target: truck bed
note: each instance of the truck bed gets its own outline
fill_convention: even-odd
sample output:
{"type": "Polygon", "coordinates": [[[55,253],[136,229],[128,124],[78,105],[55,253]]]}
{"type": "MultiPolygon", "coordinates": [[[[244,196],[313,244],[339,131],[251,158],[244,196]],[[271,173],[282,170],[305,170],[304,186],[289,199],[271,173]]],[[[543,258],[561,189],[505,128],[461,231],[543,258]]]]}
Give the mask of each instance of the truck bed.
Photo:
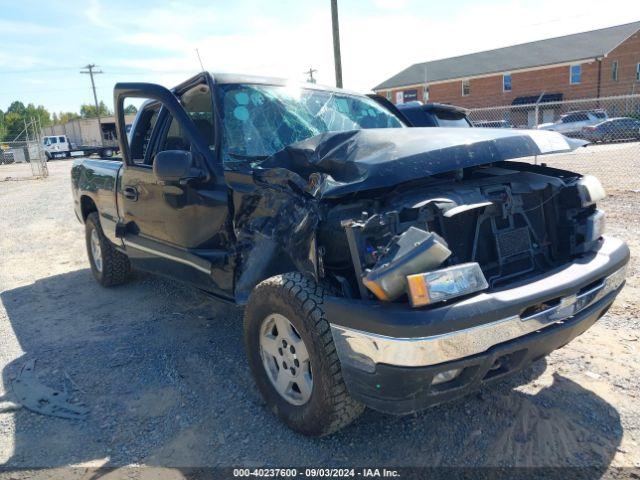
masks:
{"type": "Polygon", "coordinates": [[[117,208],[117,196],[116,192],[118,175],[122,165],[122,161],[83,158],[74,160],[71,173],[72,181],[72,190],[75,212],[79,219],[85,219],[92,209],[97,209],[100,215],[100,219],[105,235],[116,244],[115,227],[118,219],[117,208]]]}

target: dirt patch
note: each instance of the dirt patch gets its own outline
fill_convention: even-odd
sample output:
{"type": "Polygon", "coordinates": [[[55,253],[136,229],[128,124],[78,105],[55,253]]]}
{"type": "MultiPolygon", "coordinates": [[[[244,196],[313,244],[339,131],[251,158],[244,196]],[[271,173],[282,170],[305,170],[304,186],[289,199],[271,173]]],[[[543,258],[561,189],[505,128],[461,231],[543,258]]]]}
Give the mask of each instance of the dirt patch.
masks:
{"type": "Polygon", "coordinates": [[[180,394],[173,388],[166,387],[134,394],[131,398],[123,400],[126,406],[131,415],[146,417],[159,417],[166,414],[180,402],[180,394]]]}

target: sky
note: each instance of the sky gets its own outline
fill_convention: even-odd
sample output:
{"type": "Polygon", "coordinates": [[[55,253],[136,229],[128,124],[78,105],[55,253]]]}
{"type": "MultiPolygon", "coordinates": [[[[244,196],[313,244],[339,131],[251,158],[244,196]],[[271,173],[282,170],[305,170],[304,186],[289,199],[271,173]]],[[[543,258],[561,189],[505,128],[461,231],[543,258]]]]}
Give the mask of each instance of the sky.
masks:
{"type": "MultiPolygon", "coordinates": [[[[330,0],[183,0],[179,1],[117,0],[0,0],[0,109],[4,111],[13,100],[43,105],[51,111],[79,111],[80,104],[93,102],[89,77],[78,72],[88,63],[96,64],[103,73],[96,76],[97,96],[112,108],[112,86],[119,81],[135,81],[159,83],[171,88],[201,70],[196,53],[198,48],[205,70],[254,74],[305,80],[304,71],[313,68],[319,83],[330,85],[335,83],[331,29],[330,0]]],[[[459,55],[640,20],[639,0],[538,0],[534,1],[408,0],[339,0],[339,10],[344,88],[367,93],[377,84],[413,63],[459,55]]]]}

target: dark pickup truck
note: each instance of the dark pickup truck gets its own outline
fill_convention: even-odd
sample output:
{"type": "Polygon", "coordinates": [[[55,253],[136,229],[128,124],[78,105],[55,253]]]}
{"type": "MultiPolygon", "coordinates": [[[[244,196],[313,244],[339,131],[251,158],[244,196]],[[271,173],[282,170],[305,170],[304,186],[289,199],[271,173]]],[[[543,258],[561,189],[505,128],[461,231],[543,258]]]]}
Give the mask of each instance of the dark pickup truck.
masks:
{"type": "Polygon", "coordinates": [[[398,110],[410,126],[417,127],[439,127],[462,128],[469,128],[474,127],[469,119],[467,110],[453,105],[436,103],[431,102],[423,104],[419,101],[396,105],[398,110]]]}
{"type": "Polygon", "coordinates": [[[123,161],[77,159],[71,171],[76,215],[86,225],[86,244],[93,275],[104,287],[124,283],[131,268],[163,274],[188,283],[218,299],[245,305],[244,336],[250,368],[267,405],[295,430],[312,435],[330,434],[355,419],[366,405],[383,412],[404,414],[449,400],[505,378],[572,340],[604,315],[623,286],[630,249],[620,240],[603,235],[604,213],[595,204],[606,194],[597,178],[513,159],[569,151],[585,143],[553,132],[506,129],[407,128],[394,113],[364,95],[312,85],[296,85],[276,79],[202,73],[170,91],[155,84],[122,83],[115,86],[115,108],[123,161]],[[127,140],[123,110],[125,98],[145,98],[127,140]]]}

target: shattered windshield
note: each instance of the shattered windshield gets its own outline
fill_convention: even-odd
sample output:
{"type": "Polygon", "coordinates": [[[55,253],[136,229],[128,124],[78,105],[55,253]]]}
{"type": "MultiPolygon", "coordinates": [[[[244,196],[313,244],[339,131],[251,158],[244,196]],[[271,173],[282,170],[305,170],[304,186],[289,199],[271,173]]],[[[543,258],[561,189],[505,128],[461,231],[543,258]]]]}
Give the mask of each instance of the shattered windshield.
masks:
{"type": "Polygon", "coordinates": [[[354,130],[372,128],[396,128],[404,126],[396,117],[368,97],[296,87],[242,84],[228,84],[219,86],[222,123],[224,132],[222,147],[223,162],[259,161],[281,150],[286,146],[324,132],[354,130]]]}

